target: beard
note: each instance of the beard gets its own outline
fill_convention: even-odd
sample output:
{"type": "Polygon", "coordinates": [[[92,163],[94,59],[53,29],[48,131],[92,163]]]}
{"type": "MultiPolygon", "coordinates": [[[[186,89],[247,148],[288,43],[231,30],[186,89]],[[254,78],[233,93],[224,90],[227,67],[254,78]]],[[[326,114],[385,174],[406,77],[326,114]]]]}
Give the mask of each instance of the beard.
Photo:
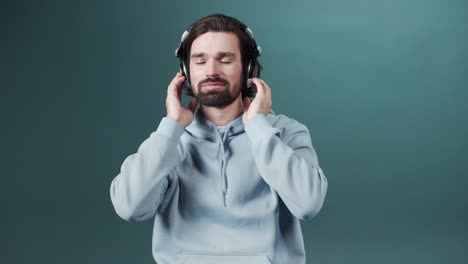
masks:
{"type": "Polygon", "coordinates": [[[194,95],[198,102],[202,105],[210,107],[224,107],[232,103],[239,96],[240,92],[240,88],[234,90],[233,94],[230,93],[230,83],[226,80],[220,77],[210,77],[199,82],[197,86],[197,91],[194,91],[194,95]],[[203,91],[203,84],[204,84],[209,82],[216,82],[223,83],[224,87],[215,91],[203,91]]]}

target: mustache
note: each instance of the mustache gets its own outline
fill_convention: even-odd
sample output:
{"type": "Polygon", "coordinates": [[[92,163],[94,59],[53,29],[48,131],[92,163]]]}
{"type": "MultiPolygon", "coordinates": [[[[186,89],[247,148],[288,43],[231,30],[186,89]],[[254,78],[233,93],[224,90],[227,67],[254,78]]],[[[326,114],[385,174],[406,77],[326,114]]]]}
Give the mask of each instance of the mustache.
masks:
{"type": "Polygon", "coordinates": [[[226,79],[219,77],[209,77],[199,82],[198,87],[200,88],[203,84],[211,82],[218,82],[223,84],[228,87],[229,83],[226,79]]]}

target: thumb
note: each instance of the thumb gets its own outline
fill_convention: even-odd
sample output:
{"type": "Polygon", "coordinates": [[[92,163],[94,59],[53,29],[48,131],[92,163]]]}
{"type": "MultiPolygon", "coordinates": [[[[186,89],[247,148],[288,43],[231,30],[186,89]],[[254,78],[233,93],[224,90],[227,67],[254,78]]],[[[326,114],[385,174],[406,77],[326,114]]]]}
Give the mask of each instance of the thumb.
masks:
{"type": "Polygon", "coordinates": [[[244,97],[243,102],[243,109],[244,113],[247,112],[251,104],[251,101],[249,97],[244,97]]]}
{"type": "Polygon", "coordinates": [[[197,105],[197,99],[194,97],[192,97],[189,102],[188,107],[188,108],[192,113],[196,111],[195,110],[197,105]]]}

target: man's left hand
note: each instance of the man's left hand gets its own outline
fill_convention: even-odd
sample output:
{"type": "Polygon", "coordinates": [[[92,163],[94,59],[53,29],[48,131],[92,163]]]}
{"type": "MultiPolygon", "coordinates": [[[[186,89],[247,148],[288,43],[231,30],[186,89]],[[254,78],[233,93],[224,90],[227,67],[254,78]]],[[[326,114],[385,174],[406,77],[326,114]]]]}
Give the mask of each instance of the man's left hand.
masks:
{"type": "Polygon", "coordinates": [[[262,80],[258,78],[251,78],[252,81],[256,88],[256,94],[255,98],[251,101],[249,97],[245,97],[243,100],[243,107],[244,113],[242,119],[243,123],[245,124],[253,117],[258,114],[268,115],[272,105],[271,94],[271,90],[267,84],[262,80]]]}

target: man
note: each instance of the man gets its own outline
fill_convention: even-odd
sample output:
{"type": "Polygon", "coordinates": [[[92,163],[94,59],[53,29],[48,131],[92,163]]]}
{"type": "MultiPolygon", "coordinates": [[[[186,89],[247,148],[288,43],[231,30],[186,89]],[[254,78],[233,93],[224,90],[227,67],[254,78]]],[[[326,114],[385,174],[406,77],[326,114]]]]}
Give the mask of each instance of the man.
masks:
{"type": "Polygon", "coordinates": [[[250,29],[235,18],[219,14],[215,14],[200,19],[194,23],[184,35],[177,53],[181,61],[181,72],[177,73],[168,87],[166,100],[167,116],[161,120],[159,126],[139,148],[137,153],[129,156],[123,163],[120,174],[111,183],[111,199],[117,214],[127,221],[142,221],[154,218],[153,243],[153,256],[157,263],[240,263],[244,264],[281,263],[305,263],[305,253],[299,220],[308,219],[317,214],[322,206],[327,189],[327,180],[319,166],[316,154],[311,144],[309,133],[305,126],[285,116],[272,114],[271,90],[265,82],[257,77],[261,68],[256,59],[261,50],[256,44],[250,29]],[[181,106],[181,94],[185,83],[193,97],[187,109],[181,106]],[[256,96],[252,99],[248,96],[256,90],[256,96]]]}

